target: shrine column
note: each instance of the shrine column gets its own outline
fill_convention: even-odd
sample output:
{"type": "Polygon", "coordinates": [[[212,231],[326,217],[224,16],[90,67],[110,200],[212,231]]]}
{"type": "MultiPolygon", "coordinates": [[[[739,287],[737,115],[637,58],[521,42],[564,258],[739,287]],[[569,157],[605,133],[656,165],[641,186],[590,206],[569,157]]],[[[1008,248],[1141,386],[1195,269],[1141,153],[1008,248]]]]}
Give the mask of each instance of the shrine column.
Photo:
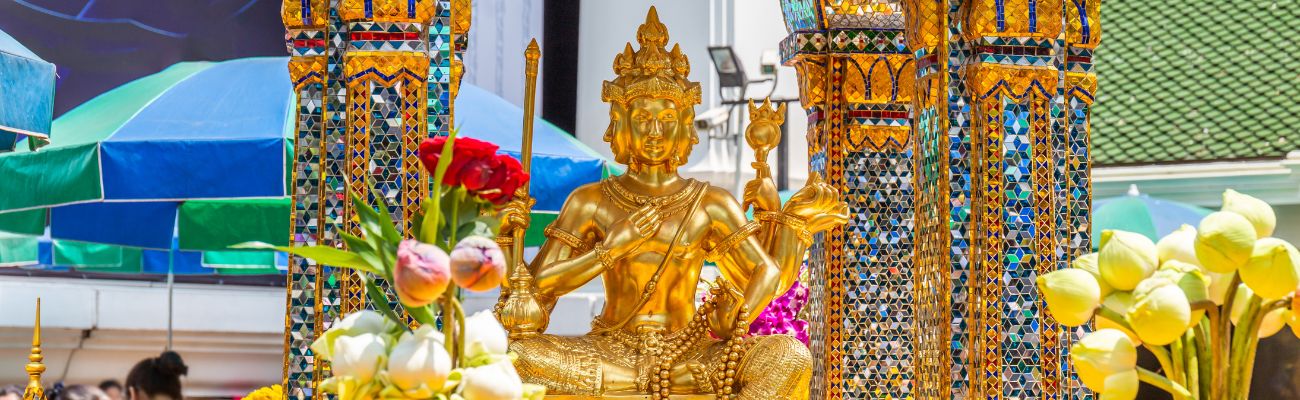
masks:
{"type": "Polygon", "coordinates": [[[1080,333],[1055,324],[1034,284],[1037,275],[1068,266],[1070,260],[1089,249],[1087,110],[1095,84],[1088,66],[1079,64],[1097,43],[1097,1],[1076,0],[1002,0],[994,2],[912,0],[907,2],[909,44],[918,64],[914,122],[917,128],[916,205],[918,212],[916,265],[918,313],[916,336],[919,368],[918,391],[921,398],[1082,398],[1092,396],[1078,384],[1068,359],[1068,346],[1080,333]]]}
{"type": "MultiPolygon", "coordinates": [[[[328,85],[327,56],[327,38],[331,8],[326,0],[308,1],[283,1],[281,14],[286,30],[286,44],[291,57],[288,66],[297,100],[293,155],[294,161],[291,180],[294,186],[292,194],[292,243],[298,247],[322,244],[321,233],[328,229],[322,216],[325,140],[324,94],[328,85]]],[[[291,256],[287,273],[287,296],[285,330],[284,388],[288,399],[313,399],[320,372],[315,364],[310,345],[319,334],[323,321],[321,305],[321,266],[311,260],[291,256]]]]}
{"type": "Polygon", "coordinates": [[[914,374],[912,326],[914,315],[912,263],[913,211],[913,160],[911,114],[916,64],[905,46],[904,23],[901,1],[803,1],[782,1],[789,36],[780,44],[784,61],[798,70],[802,105],[807,112],[810,173],[819,173],[840,190],[850,208],[851,222],[826,234],[810,251],[812,351],[814,355],[813,398],[844,399],[897,399],[914,397],[914,374]]]}
{"type": "MultiPolygon", "coordinates": [[[[464,48],[463,36],[468,32],[470,0],[284,0],[282,14],[290,56],[289,68],[297,97],[291,222],[294,246],[322,245],[345,246],[339,232],[359,233],[349,194],[357,194],[374,205],[384,204],[409,237],[416,206],[429,190],[428,179],[416,156],[419,142],[433,134],[447,134],[451,125],[451,113],[459,74],[452,61],[464,48]],[[369,184],[373,183],[383,199],[373,197],[369,184]],[[456,35],[461,37],[460,46],[451,46],[456,35]]],[[[317,384],[329,375],[329,365],[317,360],[309,345],[340,316],[366,307],[364,287],[350,271],[337,269],[291,255],[287,280],[284,385],[288,399],[318,398],[317,384]]]]}

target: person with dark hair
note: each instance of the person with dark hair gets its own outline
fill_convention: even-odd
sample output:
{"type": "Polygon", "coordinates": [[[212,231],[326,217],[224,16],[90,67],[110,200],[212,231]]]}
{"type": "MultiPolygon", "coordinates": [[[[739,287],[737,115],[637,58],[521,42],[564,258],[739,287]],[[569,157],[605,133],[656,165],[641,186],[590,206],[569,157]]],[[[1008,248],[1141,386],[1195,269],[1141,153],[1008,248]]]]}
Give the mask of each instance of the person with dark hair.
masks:
{"type": "Polygon", "coordinates": [[[159,356],[142,360],[133,367],[128,374],[124,385],[126,390],[127,400],[182,400],[182,387],[180,377],[187,374],[188,368],[184,363],[179,354],[172,351],[165,351],[159,356]]]}
{"type": "Polygon", "coordinates": [[[110,379],[102,382],[97,387],[104,392],[108,396],[110,400],[123,400],[123,389],[121,383],[114,379],[110,379]]]}
{"type": "Polygon", "coordinates": [[[103,391],[96,387],[85,385],[73,385],[62,387],[47,397],[50,400],[108,400],[109,398],[103,391]]]}
{"type": "Polygon", "coordinates": [[[0,400],[21,400],[23,396],[24,390],[20,387],[16,385],[9,385],[0,387],[0,400]]]}

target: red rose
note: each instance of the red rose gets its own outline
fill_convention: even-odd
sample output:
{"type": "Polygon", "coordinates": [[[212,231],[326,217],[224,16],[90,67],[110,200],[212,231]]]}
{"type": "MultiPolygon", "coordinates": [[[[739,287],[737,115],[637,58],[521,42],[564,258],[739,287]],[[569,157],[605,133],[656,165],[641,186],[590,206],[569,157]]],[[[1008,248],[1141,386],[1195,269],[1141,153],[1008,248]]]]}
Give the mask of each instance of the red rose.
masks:
{"type": "Polygon", "coordinates": [[[466,189],[472,192],[478,191],[490,187],[490,182],[494,180],[497,171],[500,167],[501,161],[496,157],[471,159],[461,170],[460,180],[466,189]]]}
{"type": "Polygon", "coordinates": [[[498,205],[502,205],[514,197],[515,191],[525,184],[529,179],[528,173],[524,171],[519,161],[508,155],[498,155],[501,165],[495,174],[492,184],[486,188],[485,193],[481,196],[486,200],[498,205]]]}
{"type": "MultiPolygon", "coordinates": [[[[452,158],[444,175],[442,184],[455,186],[463,184],[464,173],[463,169],[468,165],[490,159],[495,156],[498,146],[491,143],[471,138],[457,138],[454,143],[452,151],[452,158]]],[[[419,158],[431,175],[436,174],[436,169],[441,153],[446,142],[446,137],[435,137],[423,141],[419,148],[419,158]]]]}

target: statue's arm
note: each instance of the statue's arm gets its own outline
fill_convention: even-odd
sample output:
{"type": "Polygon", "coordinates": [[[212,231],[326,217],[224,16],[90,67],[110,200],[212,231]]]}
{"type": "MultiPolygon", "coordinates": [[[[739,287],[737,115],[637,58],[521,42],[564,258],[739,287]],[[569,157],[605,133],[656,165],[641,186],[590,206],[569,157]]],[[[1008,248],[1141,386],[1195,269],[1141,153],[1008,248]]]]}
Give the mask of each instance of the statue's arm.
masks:
{"type": "MultiPolygon", "coordinates": [[[[717,263],[724,278],[742,291],[745,308],[749,311],[749,320],[755,319],[759,314],[781,290],[782,273],[781,266],[768,254],[767,250],[755,235],[760,231],[758,223],[748,221],[738,203],[726,192],[716,188],[711,188],[707,195],[711,197],[707,210],[712,221],[711,234],[710,258],[717,263]]],[[[728,310],[730,314],[739,310],[728,310]]]]}
{"type": "Polygon", "coordinates": [[[598,191],[589,190],[588,186],[575,191],[566,202],[556,220],[548,229],[547,238],[530,266],[534,276],[534,285],[539,296],[548,299],[552,299],[575,290],[589,282],[603,272],[603,267],[593,249],[600,234],[593,222],[599,199],[598,191]]]}

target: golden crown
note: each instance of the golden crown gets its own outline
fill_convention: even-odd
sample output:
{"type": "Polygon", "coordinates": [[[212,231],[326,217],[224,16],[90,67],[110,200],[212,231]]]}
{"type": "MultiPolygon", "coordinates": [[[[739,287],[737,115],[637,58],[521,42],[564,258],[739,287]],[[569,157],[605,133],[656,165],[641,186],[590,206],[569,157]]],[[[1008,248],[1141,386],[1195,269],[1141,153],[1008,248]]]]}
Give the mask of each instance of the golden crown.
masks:
{"type": "Polygon", "coordinates": [[[616,77],[613,81],[604,81],[602,92],[602,101],[621,104],[626,104],[629,100],[641,97],[670,99],[682,106],[693,106],[700,103],[701,91],[699,83],[687,79],[690,69],[689,61],[676,43],[670,52],[664,50],[669,37],[666,26],[659,21],[656,8],[652,6],[649,10],[645,21],[637,30],[637,41],[641,49],[634,51],[630,42],[625,45],[625,49],[615,57],[613,67],[616,77]]]}
{"type": "Polygon", "coordinates": [[[773,106],[769,99],[765,99],[761,105],[757,106],[753,100],[750,100],[748,105],[751,123],[770,122],[780,126],[784,122],[786,111],[786,105],[782,102],[779,107],[773,106]]]}

